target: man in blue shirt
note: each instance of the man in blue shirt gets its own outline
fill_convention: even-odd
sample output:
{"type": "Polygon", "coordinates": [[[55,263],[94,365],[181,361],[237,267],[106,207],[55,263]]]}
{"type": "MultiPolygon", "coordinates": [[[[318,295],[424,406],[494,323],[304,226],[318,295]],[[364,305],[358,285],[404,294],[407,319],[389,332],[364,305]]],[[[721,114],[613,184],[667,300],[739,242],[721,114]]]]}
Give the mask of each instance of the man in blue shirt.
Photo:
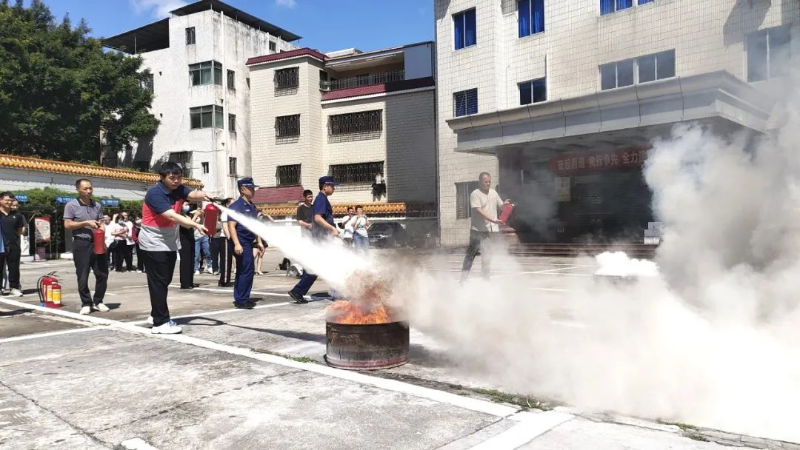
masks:
{"type": "MultiPolygon", "coordinates": [[[[313,203],[312,208],[312,238],[319,241],[323,240],[332,235],[335,237],[339,235],[339,230],[335,227],[332,207],[328,199],[334,192],[337,184],[332,176],[324,176],[319,178],[319,187],[320,191],[313,203]]],[[[296,303],[307,303],[304,297],[308,292],[317,278],[317,276],[305,271],[299,282],[295,286],[288,294],[296,303]]]]}
{"type": "MultiPolygon", "coordinates": [[[[231,232],[231,239],[233,243],[237,270],[234,282],[234,307],[245,309],[251,309],[256,305],[250,299],[255,271],[253,249],[255,244],[260,252],[264,252],[264,246],[260,237],[254,234],[251,230],[229,218],[228,225],[231,232]]],[[[254,183],[252,178],[244,178],[238,181],[238,187],[241,195],[239,199],[232,204],[229,209],[247,217],[257,220],[258,210],[252,201],[257,187],[254,183]]]]}

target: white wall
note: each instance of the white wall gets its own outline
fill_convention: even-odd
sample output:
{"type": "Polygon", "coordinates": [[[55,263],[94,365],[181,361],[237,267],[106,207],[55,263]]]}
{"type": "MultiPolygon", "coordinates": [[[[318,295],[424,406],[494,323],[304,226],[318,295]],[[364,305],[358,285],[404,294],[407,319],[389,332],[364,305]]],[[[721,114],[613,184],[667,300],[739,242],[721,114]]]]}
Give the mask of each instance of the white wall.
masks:
{"type": "MultiPolygon", "coordinates": [[[[0,168],[0,191],[8,190],[14,192],[24,190],[49,187],[75,193],[75,181],[82,176],[3,168],[0,168]]],[[[125,200],[143,200],[146,190],[153,186],[147,183],[117,180],[97,177],[86,177],[91,180],[94,188],[94,197],[111,196],[125,200]]]]}
{"type": "Polygon", "coordinates": [[[404,62],[405,78],[410,79],[430,77],[434,76],[433,68],[434,60],[433,62],[434,43],[425,43],[425,44],[404,48],[404,62]]]}

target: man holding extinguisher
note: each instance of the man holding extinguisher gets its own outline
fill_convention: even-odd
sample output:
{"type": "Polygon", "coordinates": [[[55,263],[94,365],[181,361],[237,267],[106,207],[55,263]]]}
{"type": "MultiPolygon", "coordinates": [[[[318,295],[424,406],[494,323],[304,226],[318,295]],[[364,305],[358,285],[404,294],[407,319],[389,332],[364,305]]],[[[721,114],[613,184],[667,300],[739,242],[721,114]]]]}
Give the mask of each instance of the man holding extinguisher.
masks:
{"type": "MultiPolygon", "coordinates": [[[[234,254],[237,270],[234,282],[234,307],[242,309],[251,309],[255,307],[255,303],[250,300],[255,270],[253,248],[257,248],[262,253],[265,249],[260,237],[256,235],[246,227],[229,218],[229,229],[234,246],[234,254]]],[[[253,202],[253,198],[258,187],[254,183],[253,178],[241,178],[237,183],[241,197],[228,208],[248,218],[257,219],[258,211],[253,202]]]]}
{"type": "Polygon", "coordinates": [[[64,229],[72,230],[73,242],[73,259],[76,270],[78,289],[82,305],[80,314],[86,315],[94,311],[106,312],[110,310],[103,301],[107,286],[108,270],[108,261],[103,242],[103,254],[98,254],[95,250],[95,239],[103,239],[105,228],[102,205],[92,199],[93,189],[91,181],[87,179],[78,179],[75,184],[79,196],[66,204],[64,211],[64,229]],[[90,294],[88,283],[89,270],[95,273],[95,288],[94,297],[90,294]],[[101,230],[100,238],[95,236],[94,230],[101,230]]]}

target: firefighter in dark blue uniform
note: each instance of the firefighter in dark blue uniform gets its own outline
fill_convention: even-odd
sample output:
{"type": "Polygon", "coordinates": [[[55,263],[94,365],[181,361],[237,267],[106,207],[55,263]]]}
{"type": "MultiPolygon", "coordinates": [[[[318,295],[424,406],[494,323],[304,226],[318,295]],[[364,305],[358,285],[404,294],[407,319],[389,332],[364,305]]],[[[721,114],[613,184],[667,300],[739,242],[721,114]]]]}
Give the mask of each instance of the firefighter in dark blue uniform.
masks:
{"type": "MultiPolygon", "coordinates": [[[[260,238],[247,228],[236,222],[233,218],[229,217],[229,228],[231,232],[231,239],[233,243],[237,269],[234,284],[234,304],[236,308],[251,309],[256,305],[250,298],[255,270],[253,249],[257,247],[260,252],[264,252],[264,246],[260,238]]],[[[254,183],[252,178],[243,178],[238,181],[240,198],[231,205],[229,209],[252,219],[257,220],[258,210],[252,201],[257,187],[254,183]]]]}

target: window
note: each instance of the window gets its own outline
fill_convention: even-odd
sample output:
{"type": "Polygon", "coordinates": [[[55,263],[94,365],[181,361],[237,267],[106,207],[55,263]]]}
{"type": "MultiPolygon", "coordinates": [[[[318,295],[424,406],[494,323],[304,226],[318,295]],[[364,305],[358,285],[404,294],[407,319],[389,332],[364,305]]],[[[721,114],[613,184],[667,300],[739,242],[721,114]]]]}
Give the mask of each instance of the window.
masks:
{"type": "Polygon", "coordinates": [[[201,165],[203,174],[208,174],[209,172],[209,163],[207,162],[202,162],[201,165]]]}
{"type": "Polygon", "coordinates": [[[789,28],[774,28],[768,30],[764,30],[750,34],[747,38],[747,59],[748,81],[752,82],[765,80],[786,74],[790,55],[790,42],[791,38],[789,28]]]}
{"type": "Polygon", "coordinates": [[[275,118],[275,125],[276,137],[280,138],[300,136],[300,124],[299,119],[300,115],[280,116],[275,118]]]}
{"type": "Polygon", "coordinates": [[[328,122],[328,135],[340,135],[358,133],[378,132],[382,130],[382,110],[369,111],[354,113],[335,115],[330,116],[328,122]]]}
{"type": "Polygon", "coordinates": [[[293,186],[300,185],[301,176],[301,164],[294,165],[278,166],[276,170],[276,186],[293,186]]]}
{"type": "Polygon", "coordinates": [[[269,44],[269,51],[274,53],[276,50],[276,44],[274,41],[270,41],[269,44]]]}
{"type": "Polygon", "coordinates": [[[227,173],[231,176],[237,176],[237,158],[235,157],[229,157],[229,173],[227,173]]]}
{"type": "Polygon", "coordinates": [[[665,52],[644,56],[637,59],[638,71],[639,78],[637,83],[642,83],[674,77],[675,75],[675,51],[671,50],[665,52]]]}
{"type": "Polygon", "coordinates": [[[547,100],[546,87],[546,79],[541,79],[519,83],[520,105],[542,102],[547,100]]]}
{"type": "Polygon", "coordinates": [[[469,90],[454,93],[454,117],[457,117],[472,114],[476,114],[478,111],[478,102],[477,89],[473,89],[469,90]]]}
{"type": "Polygon", "coordinates": [[[140,86],[143,90],[153,93],[154,91],[154,76],[152,73],[148,73],[144,76],[146,77],[141,81],[140,86]]]}
{"type": "Polygon", "coordinates": [[[544,0],[520,0],[518,3],[518,26],[519,38],[542,32],[545,30],[544,5],[544,0]]]}
{"type": "Polygon", "coordinates": [[[222,106],[209,105],[200,107],[190,108],[190,129],[215,128],[224,128],[224,112],[222,106]]]}
{"type": "Polygon", "coordinates": [[[479,185],[479,181],[473,181],[467,182],[456,183],[456,219],[466,219],[471,217],[470,199],[470,195],[479,185]]]}
{"type": "Polygon", "coordinates": [[[231,70],[227,70],[227,88],[230,90],[234,90],[235,92],[235,72],[231,70]]]}
{"type": "MultiPolygon", "coordinates": [[[[600,9],[601,15],[612,13],[621,10],[631,8],[633,5],[633,0],[600,0],[600,9]]],[[[640,4],[644,3],[640,0],[640,4]]]]}
{"type": "Polygon", "coordinates": [[[222,66],[219,62],[213,61],[209,61],[196,64],[189,65],[189,73],[192,86],[212,84],[222,85],[222,66]]]}
{"type": "Polygon", "coordinates": [[[183,176],[189,178],[192,176],[191,171],[191,166],[192,152],[186,151],[182,151],[178,152],[170,152],[168,158],[169,162],[174,162],[179,164],[183,170],[183,176]]]}
{"type": "Polygon", "coordinates": [[[292,68],[275,70],[274,81],[276,90],[285,89],[290,89],[297,88],[299,84],[299,69],[296,67],[292,68]]]}
{"type": "Polygon", "coordinates": [[[603,65],[600,66],[601,80],[601,89],[604,90],[627,86],[633,85],[634,73],[633,69],[634,63],[632,59],[603,65]]]}
{"type": "Polygon", "coordinates": [[[638,5],[642,5],[644,4],[653,2],[655,0],[638,0],[638,5]]]}
{"type": "Polygon", "coordinates": [[[374,162],[334,165],[330,165],[330,173],[338,183],[347,184],[370,184],[374,182],[375,176],[379,174],[383,176],[384,161],[379,162],[374,162]]]}
{"type": "Polygon", "coordinates": [[[196,43],[195,27],[189,27],[185,29],[186,33],[186,45],[192,45],[196,43]]]}
{"type": "Polygon", "coordinates": [[[676,59],[674,50],[667,51],[613,63],[605,64],[600,66],[601,84],[601,90],[605,90],[674,77],[676,73],[676,59]]]}
{"type": "Polygon", "coordinates": [[[455,48],[457,50],[477,44],[476,43],[476,11],[475,8],[453,15],[454,30],[455,48]]]}
{"type": "Polygon", "coordinates": [[[228,116],[228,131],[235,134],[236,132],[236,115],[234,114],[229,113],[228,116]]]}

